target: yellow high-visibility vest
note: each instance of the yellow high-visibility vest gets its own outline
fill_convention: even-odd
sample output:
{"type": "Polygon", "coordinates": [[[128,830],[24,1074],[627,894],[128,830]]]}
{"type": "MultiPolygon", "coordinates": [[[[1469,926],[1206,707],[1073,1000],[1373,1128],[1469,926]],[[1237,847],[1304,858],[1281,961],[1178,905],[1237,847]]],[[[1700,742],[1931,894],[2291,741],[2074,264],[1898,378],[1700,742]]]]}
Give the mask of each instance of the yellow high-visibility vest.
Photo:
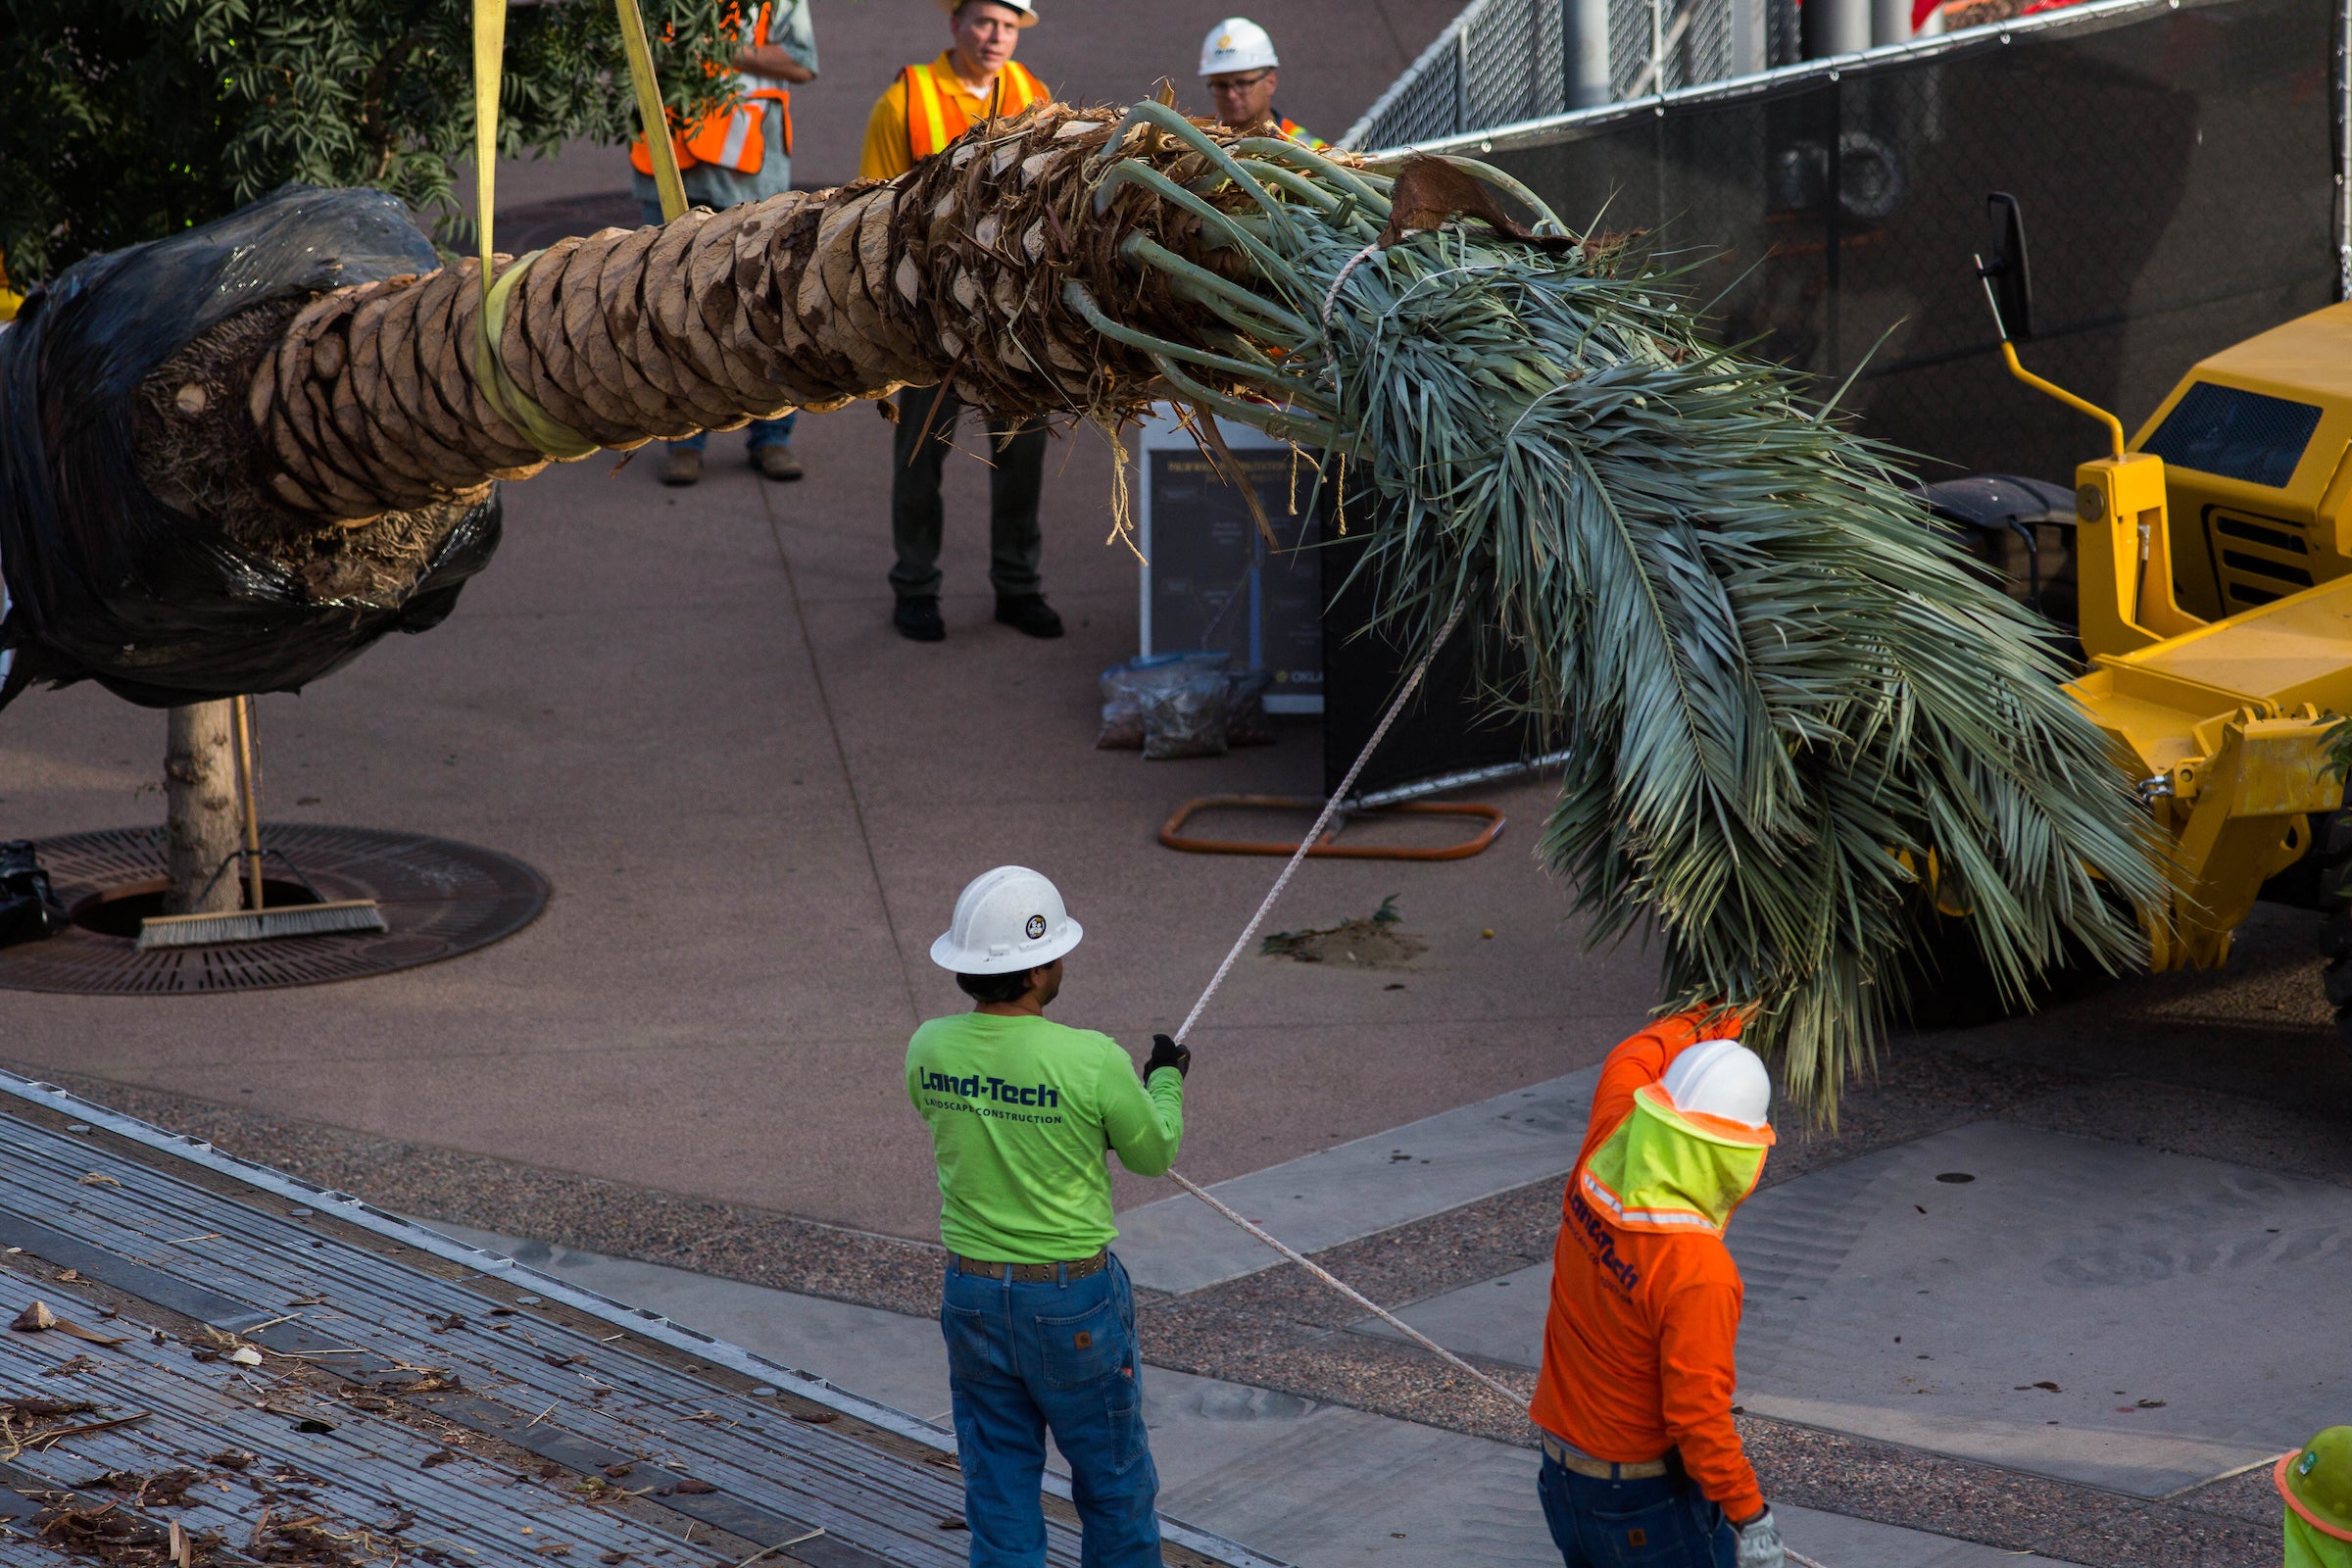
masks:
{"type": "MultiPolygon", "coordinates": [[[[955,95],[939,77],[937,62],[906,67],[902,74],[906,89],[908,141],[913,157],[918,160],[937,154],[971,128],[969,119],[955,95]]],[[[992,90],[988,112],[991,118],[1014,116],[1036,103],[1051,101],[1052,94],[1039,79],[1017,62],[1006,61],[992,90]]]]}

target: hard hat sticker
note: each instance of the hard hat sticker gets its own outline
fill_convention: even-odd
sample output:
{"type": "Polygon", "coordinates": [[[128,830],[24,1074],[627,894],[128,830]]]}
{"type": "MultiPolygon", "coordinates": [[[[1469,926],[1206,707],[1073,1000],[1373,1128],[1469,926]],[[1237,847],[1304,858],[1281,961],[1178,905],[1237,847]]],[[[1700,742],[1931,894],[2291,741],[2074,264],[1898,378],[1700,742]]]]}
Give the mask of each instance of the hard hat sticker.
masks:
{"type": "Polygon", "coordinates": [[[1025,928],[1028,938],[1034,941],[1043,937],[1047,929],[1047,922],[1043,914],[1032,914],[1027,920],[1025,928]]]}

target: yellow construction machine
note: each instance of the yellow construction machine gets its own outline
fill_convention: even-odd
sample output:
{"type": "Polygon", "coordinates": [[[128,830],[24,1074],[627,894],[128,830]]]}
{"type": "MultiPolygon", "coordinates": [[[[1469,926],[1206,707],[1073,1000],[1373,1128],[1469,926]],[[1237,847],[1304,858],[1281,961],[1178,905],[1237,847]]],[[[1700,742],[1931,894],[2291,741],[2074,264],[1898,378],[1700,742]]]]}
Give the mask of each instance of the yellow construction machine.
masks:
{"type": "MultiPolygon", "coordinates": [[[[2005,218],[2005,243],[1991,263],[1978,262],[2009,369],[2019,380],[2106,425],[2111,451],[2076,469],[2071,564],[2084,672],[2067,687],[2101,730],[2178,855],[2172,905],[2147,923],[2153,970],[2219,966],[2259,895],[2333,914],[2328,991],[2342,1017],[2352,1003],[2352,924],[2335,879],[2352,863],[2352,815],[2342,815],[2344,780],[2329,768],[2328,731],[2352,707],[2352,304],[2333,305],[2262,333],[2196,364],[2131,437],[2117,416],[2030,372],[2013,341],[2030,337],[2032,302],[2017,203],[1998,194],[1989,201],[2005,218]]],[[[2034,599],[2043,598],[2044,551],[2011,507],[2006,519],[2027,542],[2034,599]]]]}

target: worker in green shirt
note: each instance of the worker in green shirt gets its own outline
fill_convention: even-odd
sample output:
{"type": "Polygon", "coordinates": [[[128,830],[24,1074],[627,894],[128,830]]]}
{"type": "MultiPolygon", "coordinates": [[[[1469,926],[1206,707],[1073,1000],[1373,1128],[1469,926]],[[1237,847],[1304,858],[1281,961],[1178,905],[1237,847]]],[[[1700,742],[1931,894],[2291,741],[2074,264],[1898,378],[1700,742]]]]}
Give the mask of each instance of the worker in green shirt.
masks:
{"type": "Polygon", "coordinates": [[[1143,1176],[1166,1173],[1178,1152],[1189,1050],[1157,1035],[1140,1082],[1129,1054],[1110,1037],[1047,1021],[1043,1011],[1060,993],[1064,957],[1084,936],[1050,880],[1027,867],[1001,866],[970,882],[930,955],[977,1004],[970,1012],[926,1021],[910,1039],[906,1065],[906,1090],[932,1136],[942,1200],[941,1238],[949,1252],[942,1307],[972,1568],[1043,1568],[1046,1547],[1041,1490],[1048,1429],[1069,1466],[1087,1568],[1133,1568],[1160,1563],[1155,1470],[1147,1444],[1130,1281],[1107,1244],[1115,1237],[1105,1150],[1143,1176]]]}

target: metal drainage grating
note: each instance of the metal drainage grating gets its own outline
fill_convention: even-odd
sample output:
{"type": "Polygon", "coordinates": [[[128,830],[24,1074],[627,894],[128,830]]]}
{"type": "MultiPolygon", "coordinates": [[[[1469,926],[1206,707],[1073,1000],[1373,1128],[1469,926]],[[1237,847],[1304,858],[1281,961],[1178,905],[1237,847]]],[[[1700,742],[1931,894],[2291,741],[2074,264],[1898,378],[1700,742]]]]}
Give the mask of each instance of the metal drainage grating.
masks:
{"type": "Polygon", "coordinates": [[[262,831],[272,890],[290,865],[326,901],[370,898],[380,903],[389,930],[139,953],[132,938],[90,929],[84,922],[99,904],[159,889],[166,870],[160,836],[155,830],[122,829],[64,836],[39,843],[40,859],[76,923],[52,939],[0,950],[0,989],[74,994],[196,994],[313,985],[389,972],[448,958],[503,940],[535,920],[551,895],[549,885],[533,868],[504,854],[453,841],[375,829],[272,823],[262,831]]]}

